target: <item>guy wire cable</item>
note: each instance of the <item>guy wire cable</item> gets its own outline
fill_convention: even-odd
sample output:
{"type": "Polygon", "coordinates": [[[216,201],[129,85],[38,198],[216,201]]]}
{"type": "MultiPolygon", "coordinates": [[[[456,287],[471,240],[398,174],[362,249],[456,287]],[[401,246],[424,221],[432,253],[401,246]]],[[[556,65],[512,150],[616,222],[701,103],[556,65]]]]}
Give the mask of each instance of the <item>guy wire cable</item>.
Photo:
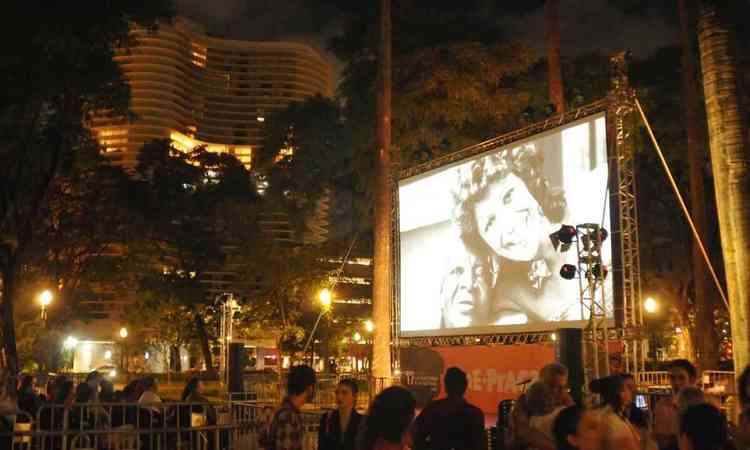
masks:
{"type": "Polygon", "coordinates": [[[702,240],[693,221],[689,211],[680,192],[677,184],[653,132],[649,122],[637,98],[635,98],[635,104],[656,150],[658,156],[660,160],[683,212],[688,222],[694,238],[698,246],[709,269],[716,287],[719,292],[726,307],[729,311],[729,305],[728,300],[709,257],[702,240]]]}

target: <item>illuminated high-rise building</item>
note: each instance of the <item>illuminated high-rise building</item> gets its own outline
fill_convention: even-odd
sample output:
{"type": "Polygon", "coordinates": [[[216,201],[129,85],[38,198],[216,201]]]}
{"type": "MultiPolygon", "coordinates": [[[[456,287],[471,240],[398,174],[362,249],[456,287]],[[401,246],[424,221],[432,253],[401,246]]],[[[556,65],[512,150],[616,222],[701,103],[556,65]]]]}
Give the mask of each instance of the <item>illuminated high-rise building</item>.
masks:
{"type": "Polygon", "coordinates": [[[144,143],[153,139],[171,139],[176,148],[187,149],[204,144],[209,151],[231,153],[250,169],[253,154],[262,144],[265,118],[290,104],[316,95],[331,96],[333,92],[331,65],[309,45],[289,42],[228,40],[209,36],[201,26],[183,18],[177,18],[172,25],[162,23],[156,32],[138,27],[132,31],[137,43],[128,51],[119,53],[116,57],[131,88],[131,117],[127,118],[104,114],[95,118],[93,128],[106,153],[115,163],[128,167],[136,165],[138,152],[144,143]]]}

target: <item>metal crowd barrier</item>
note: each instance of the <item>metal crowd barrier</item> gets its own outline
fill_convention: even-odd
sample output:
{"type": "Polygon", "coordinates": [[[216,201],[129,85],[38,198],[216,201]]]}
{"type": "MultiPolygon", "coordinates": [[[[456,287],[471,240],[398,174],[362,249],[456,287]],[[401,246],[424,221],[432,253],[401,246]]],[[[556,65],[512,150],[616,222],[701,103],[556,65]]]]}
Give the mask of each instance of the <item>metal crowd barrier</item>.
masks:
{"type": "MultiPolygon", "coordinates": [[[[700,386],[705,390],[717,390],[725,394],[731,394],[735,393],[736,387],[736,380],[734,371],[724,371],[706,370],[701,373],[700,386]]],[[[648,372],[640,372],[638,375],[637,384],[645,388],[669,388],[670,384],[669,375],[669,371],[650,371],[648,372]]]]}
{"type": "MultiPolygon", "coordinates": [[[[388,386],[400,384],[400,379],[395,377],[391,379],[375,378],[368,375],[360,375],[341,374],[333,376],[320,377],[316,385],[315,396],[311,403],[318,408],[325,409],[332,409],[336,407],[335,398],[335,389],[341,379],[353,379],[361,385],[356,401],[356,406],[359,411],[366,411],[375,393],[388,386]]],[[[278,405],[282,399],[278,380],[268,381],[257,380],[247,384],[248,392],[229,393],[229,401],[235,401],[252,402],[278,405]]]]}
{"type": "Polygon", "coordinates": [[[62,405],[44,405],[33,419],[27,416],[16,418],[12,432],[0,432],[0,449],[27,450],[225,450],[257,448],[258,433],[265,425],[256,407],[237,403],[226,403],[164,403],[148,405],[132,403],[113,403],[75,404],[68,408],[62,405]]]}

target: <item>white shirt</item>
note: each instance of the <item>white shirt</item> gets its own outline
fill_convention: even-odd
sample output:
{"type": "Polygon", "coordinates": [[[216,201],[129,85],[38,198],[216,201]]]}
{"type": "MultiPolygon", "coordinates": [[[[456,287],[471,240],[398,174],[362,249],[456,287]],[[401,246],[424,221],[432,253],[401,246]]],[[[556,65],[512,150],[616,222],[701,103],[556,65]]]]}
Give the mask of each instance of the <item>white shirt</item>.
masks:
{"type": "Polygon", "coordinates": [[[553,442],[555,439],[553,431],[554,422],[558,415],[565,407],[559,407],[548,414],[540,416],[532,416],[529,420],[529,424],[531,428],[536,430],[543,434],[553,442]]]}
{"type": "Polygon", "coordinates": [[[640,434],[637,429],[623,417],[615,412],[610,406],[600,409],[600,419],[603,442],[602,450],[621,450],[620,443],[625,440],[632,444],[627,448],[634,449],[641,449],[640,434]]]}
{"type": "MultiPolygon", "coordinates": [[[[155,393],[151,391],[145,391],[141,396],[138,401],[139,404],[158,404],[162,403],[161,398],[155,393]]],[[[159,408],[149,408],[153,411],[159,413],[159,408]]]]}

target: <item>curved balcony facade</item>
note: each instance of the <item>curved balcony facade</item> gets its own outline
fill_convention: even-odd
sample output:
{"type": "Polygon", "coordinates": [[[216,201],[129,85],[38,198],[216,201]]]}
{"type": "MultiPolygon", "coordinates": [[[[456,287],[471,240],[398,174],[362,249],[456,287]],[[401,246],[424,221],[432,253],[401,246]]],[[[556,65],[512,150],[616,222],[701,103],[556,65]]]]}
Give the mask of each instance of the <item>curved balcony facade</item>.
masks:
{"type": "Polygon", "coordinates": [[[144,143],[152,139],[168,139],[177,135],[236,154],[249,169],[252,160],[248,155],[262,145],[265,118],[277,110],[315,95],[331,96],[333,92],[331,66],[312,48],[304,44],[290,42],[229,40],[208,36],[202,27],[184,18],[178,18],[173,25],[162,24],[156,32],[136,27],[132,31],[137,43],[128,51],[120,52],[116,57],[131,87],[131,117],[114,117],[102,114],[94,119],[93,128],[106,153],[116,163],[132,168],[136,164],[138,151],[144,143]]]}

